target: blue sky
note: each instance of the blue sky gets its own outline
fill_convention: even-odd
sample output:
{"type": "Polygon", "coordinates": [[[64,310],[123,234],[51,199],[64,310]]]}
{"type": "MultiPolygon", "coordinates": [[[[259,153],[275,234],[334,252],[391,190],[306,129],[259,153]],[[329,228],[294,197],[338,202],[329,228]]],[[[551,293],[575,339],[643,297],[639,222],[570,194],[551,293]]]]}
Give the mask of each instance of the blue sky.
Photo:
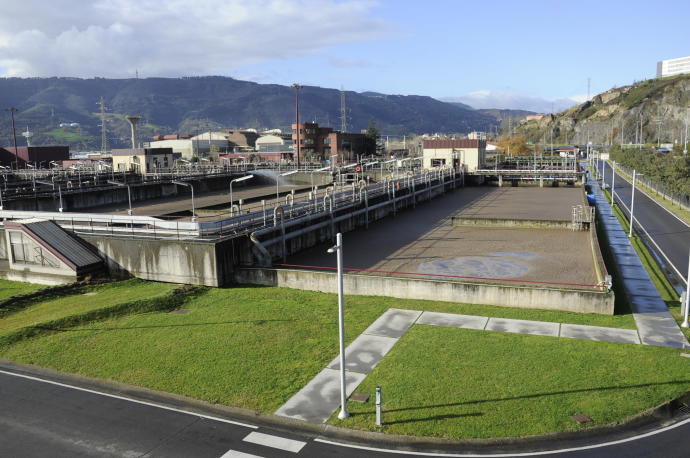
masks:
{"type": "Polygon", "coordinates": [[[32,76],[129,77],[138,71],[141,76],[226,75],[263,83],[289,84],[293,82],[358,91],[426,95],[443,99],[454,99],[482,107],[515,108],[549,111],[553,102],[558,109],[587,97],[587,77],[591,78],[591,94],[654,76],[657,60],[690,55],[690,0],[628,1],[470,1],[316,0],[177,0],[96,0],[87,3],[59,0],[46,3],[41,0],[0,0],[5,14],[0,19],[0,76],[32,76]]]}

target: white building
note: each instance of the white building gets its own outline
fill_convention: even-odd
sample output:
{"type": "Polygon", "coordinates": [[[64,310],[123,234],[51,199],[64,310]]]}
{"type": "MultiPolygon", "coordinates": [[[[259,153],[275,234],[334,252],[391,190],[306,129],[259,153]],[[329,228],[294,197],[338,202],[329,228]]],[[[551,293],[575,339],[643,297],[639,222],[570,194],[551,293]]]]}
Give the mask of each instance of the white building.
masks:
{"type": "Polygon", "coordinates": [[[262,152],[268,152],[287,151],[291,146],[291,142],[285,140],[281,137],[277,135],[263,135],[256,140],[255,146],[257,151],[262,152]]]}
{"type": "Polygon", "coordinates": [[[211,153],[224,153],[228,151],[229,147],[228,134],[224,132],[206,132],[190,138],[157,140],[149,142],[148,146],[152,148],[172,148],[173,152],[181,154],[181,157],[188,160],[195,156],[204,155],[211,153]]]}
{"type": "Polygon", "coordinates": [[[452,166],[457,168],[459,165],[463,165],[465,172],[473,172],[485,165],[486,142],[482,140],[474,140],[464,139],[462,140],[423,140],[423,168],[428,168],[444,166],[452,166]]]}
{"type": "Polygon", "coordinates": [[[657,77],[663,77],[677,75],[681,74],[690,73],[690,56],[665,60],[664,60],[657,63],[657,77]]]}
{"type": "Polygon", "coordinates": [[[470,132],[467,136],[468,139],[475,140],[486,140],[487,138],[486,132],[472,131],[474,132],[470,132]]]}

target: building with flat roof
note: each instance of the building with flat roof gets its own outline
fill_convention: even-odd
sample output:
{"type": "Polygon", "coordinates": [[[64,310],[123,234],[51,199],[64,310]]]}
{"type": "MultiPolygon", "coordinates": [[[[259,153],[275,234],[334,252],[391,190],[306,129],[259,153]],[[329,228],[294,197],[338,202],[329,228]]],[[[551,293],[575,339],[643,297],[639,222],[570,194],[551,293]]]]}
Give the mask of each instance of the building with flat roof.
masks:
{"type": "MultiPolygon", "coordinates": [[[[357,155],[369,153],[368,148],[366,135],[361,133],[351,133],[335,131],[331,128],[321,127],[316,123],[300,123],[300,152],[302,160],[328,160],[334,155],[338,155],[337,161],[340,162],[346,161],[350,162],[357,159],[357,155]]],[[[292,123],[292,136],[293,148],[296,149],[297,139],[297,125],[292,123]]]]}
{"type": "Polygon", "coordinates": [[[49,162],[53,161],[57,162],[70,159],[69,146],[20,146],[15,149],[14,147],[8,147],[0,148],[0,165],[8,167],[24,167],[28,164],[38,167],[48,167],[49,162]]]}
{"type": "Polygon", "coordinates": [[[174,166],[174,161],[173,148],[142,148],[112,149],[112,166],[114,171],[131,171],[137,173],[148,173],[163,172],[167,171],[174,166]]]}
{"type": "Polygon", "coordinates": [[[660,61],[657,64],[657,77],[661,77],[672,76],[682,74],[690,73],[690,56],[685,57],[677,58],[660,61]]]}
{"type": "Polygon", "coordinates": [[[461,139],[459,140],[423,140],[423,168],[429,168],[447,166],[452,166],[456,168],[463,166],[466,172],[473,172],[484,166],[486,150],[486,140],[461,139]]]}

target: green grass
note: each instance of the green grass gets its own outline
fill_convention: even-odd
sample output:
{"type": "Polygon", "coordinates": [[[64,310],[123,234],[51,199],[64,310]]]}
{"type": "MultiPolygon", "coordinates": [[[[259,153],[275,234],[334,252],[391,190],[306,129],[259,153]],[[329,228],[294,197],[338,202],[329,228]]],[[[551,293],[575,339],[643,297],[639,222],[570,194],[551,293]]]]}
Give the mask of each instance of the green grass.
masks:
{"type": "Polygon", "coordinates": [[[14,296],[19,295],[31,293],[39,290],[46,287],[45,285],[33,284],[32,283],[18,282],[6,280],[0,280],[0,301],[7,299],[14,296]]]}
{"type": "Polygon", "coordinates": [[[149,282],[133,279],[124,281],[94,286],[87,286],[62,294],[49,295],[45,298],[33,299],[21,304],[14,305],[15,309],[11,309],[3,314],[0,320],[0,338],[13,334],[27,327],[39,325],[101,309],[108,308],[120,304],[134,301],[150,299],[172,291],[177,285],[149,282]]]}
{"type": "MultiPolygon", "coordinates": [[[[337,295],[272,287],[237,287],[229,289],[210,289],[188,300],[184,307],[189,314],[172,314],[162,311],[130,314],[71,327],[63,326],[56,330],[16,342],[0,350],[2,357],[21,362],[51,367],[58,370],[129,383],[189,396],[211,402],[272,412],[299,390],[337,355],[337,295]]],[[[389,307],[503,317],[571,322],[608,326],[633,327],[630,316],[583,315],[572,313],[552,312],[378,297],[350,296],[346,298],[347,342],[351,341],[389,307]]]]}
{"type": "Polygon", "coordinates": [[[350,428],[379,431],[394,434],[447,437],[457,439],[503,437],[518,437],[582,429],[570,416],[581,413],[594,419],[588,426],[598,426],[623,420],[640,412],[680,396],[690,389],[690,360],[679,356],[677,350],[657,347],[509,334],[419,325],[414,325],[355,392],[374,395],[376,386],[382,386],[385,425],[381,429],[375,426],[375,407],[372,400],[364,404],[347,402],[351,417],[342,422],[334,415],[328,423],[350,428]]]}
{"type": "Polygon", "coordinates": [[[53,138],[58,141],[67,142],[77,142],[85,140],[88,140],[92,138],[90,135],[64,129],[60,128],[56,128],[51,130],[44,133],[45,135],[53,138]]]}

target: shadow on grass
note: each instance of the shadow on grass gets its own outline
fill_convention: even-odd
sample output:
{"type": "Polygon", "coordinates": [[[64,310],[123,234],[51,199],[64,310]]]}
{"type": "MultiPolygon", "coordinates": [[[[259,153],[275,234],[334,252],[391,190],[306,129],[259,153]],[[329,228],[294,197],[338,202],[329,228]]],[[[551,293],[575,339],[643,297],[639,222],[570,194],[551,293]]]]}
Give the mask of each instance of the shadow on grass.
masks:
{"type": "Polygon", "coordinates": [[[36,328],[45,331],[68,332],[104,331],[132,330],[137,329],[173,328],[180,327],[206,326],[236,324],[251,324],[262,325],[266,323],[277,322],[291,322],[298,321],[295,319],[266,319],[262,320],[253,320],[231,321],[192,323],[179,324],[157,325],[118,327],[102,328],[92,327],[82,329],[66,328],[46,326],[36,326],[36,328]]]}
{"type": "Polygon", "coordinates": [[[551,396],[556,396],[580,393],[585,393],[643,388],[655,386],[682,384],[690,383],[690,379],[685,380],[679,380],[663,382],[643,384],[618,386],[613,386],[557,391],[545,393],[530,394],[526,395],[509,397],[469,401],[413,407],[408,407],[396,409],[386,409],[386,412],[397,412],[429,409],[479,404],[494,402],[508,401],[526,399],[533,399],[551,396]]]}
{"type": "Polygon", "coordinates": [[[469,417],[476,417],[485,415],[481,412],[471,412],[473,413],[457,414],[451,414],[439,415],[421,418],[415,418],[403,420],[393,421],[386,421],[385,425],[401,424],[418,422],[440,420],[454,419],[458,418],[469,417]]]}

